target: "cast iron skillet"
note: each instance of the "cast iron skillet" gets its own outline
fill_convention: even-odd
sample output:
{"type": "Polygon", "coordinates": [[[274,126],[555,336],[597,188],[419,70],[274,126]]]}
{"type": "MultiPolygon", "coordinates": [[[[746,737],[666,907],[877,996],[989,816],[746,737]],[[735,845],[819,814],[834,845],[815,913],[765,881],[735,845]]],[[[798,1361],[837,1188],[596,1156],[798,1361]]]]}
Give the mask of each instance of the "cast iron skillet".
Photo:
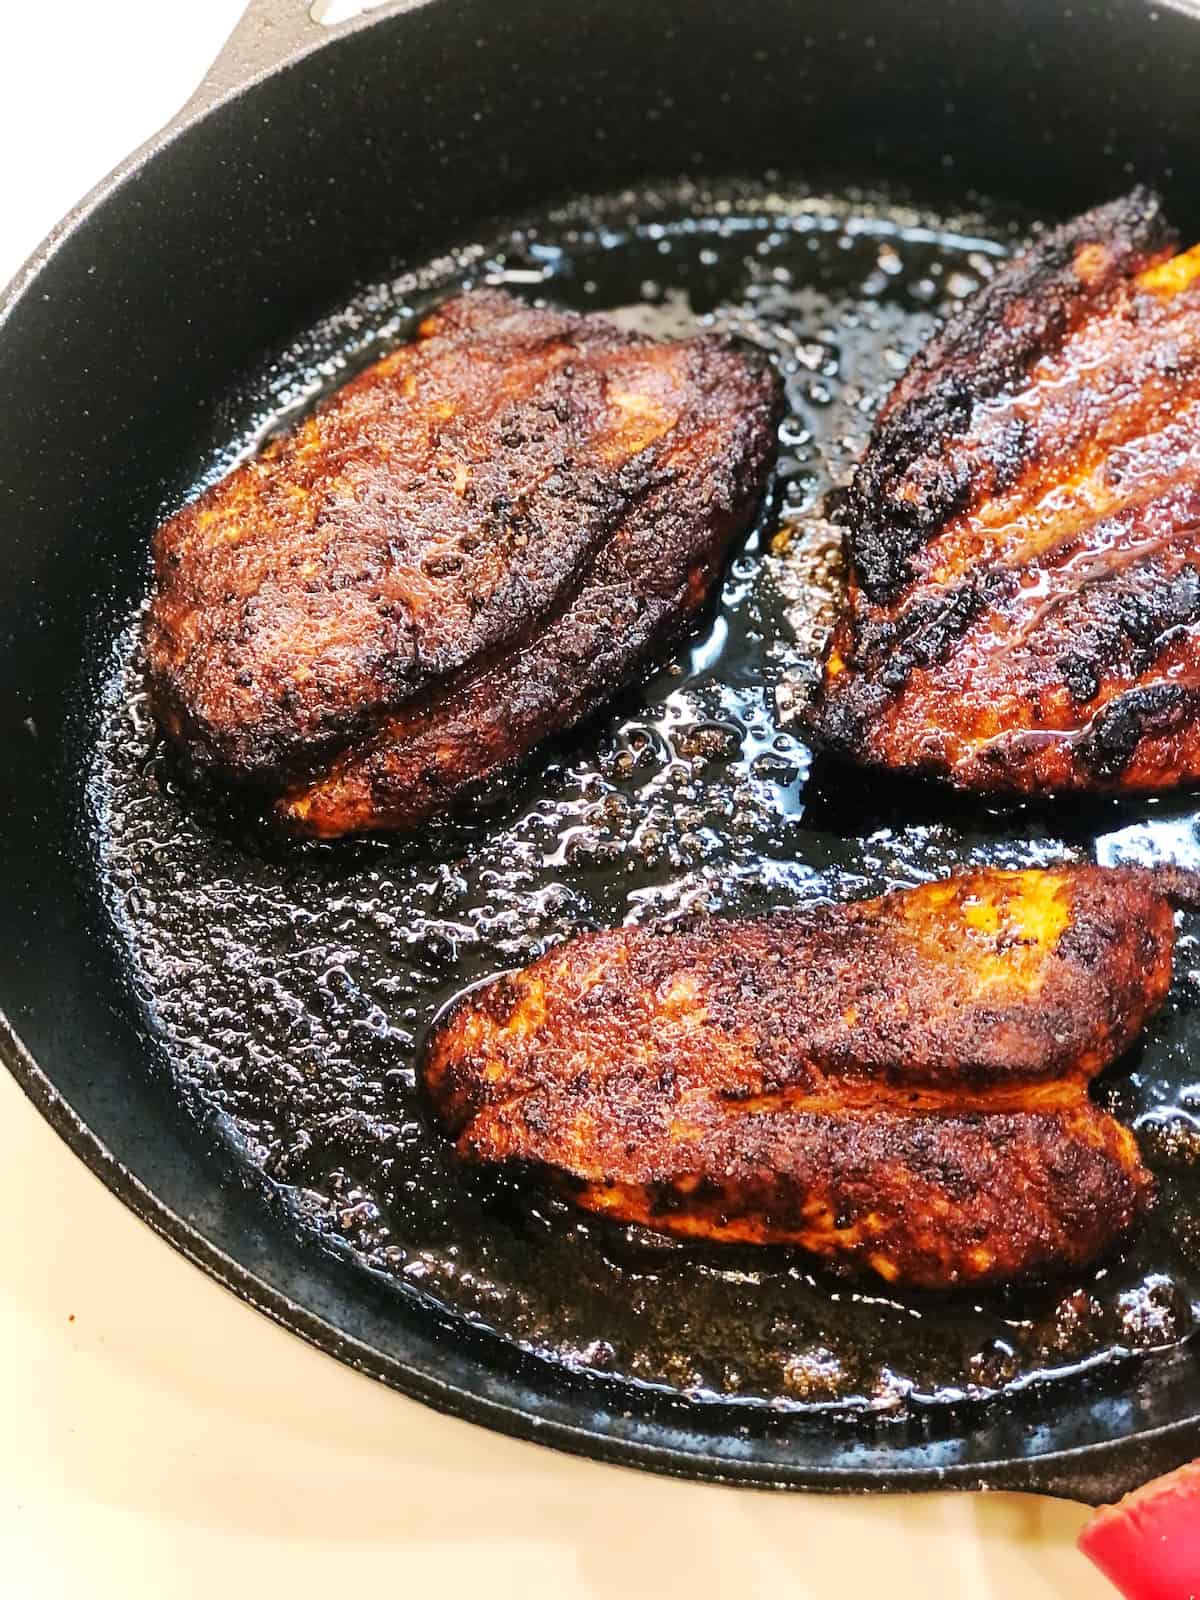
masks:
{"type": "Polygon", "coordinates": [[[781,0],[740,7],[713,0],[435,0],[391,7],[330,31],[311,24],[299,0],[256,0],[203,87],[177,119],[74,212],[22,270],[0,307],[1,656],[5,689],[0,876],[8,927],[0,951],[1,1050],[17,1080],[70,1145],[134,1211],[235,1293],[344,1361],[436,1406],[502,1430],[597,1457],[699,1478],[805,1488],[887,1490],[949,1486],[1035,1489],[1102,1501],[1200,1452],[1200,1376],[1185,1345],[1100,1387],[1054,1387],[1030,1402],[883,1430],[793,1415],[731,1425],[727,1414],[625,1396],[479,1339],[415,1302],[403,1307],[359,1268],[301,1245],[183,1129],[148,1068],[149,1045],[111,958],[98,946],[76,864],[79,667],[98,605],[129,584],[165,489],[198,432],[218,426],[217,400],[255,360],[354,290],[499,218],[530,211],[558,194],[613,191],[654,174],[791,172],[828,189],[858,180],[904,186],[936,205],[959,207],[978,191],[1045,216],[1071,213],[1140,177],[1161,186],[1186,237],[1200,236],[1200,123],[1193,108],[1200,16],[1190,5],[1096,0],[932,0],[914,9],[879,0],[836,6],[781,0]]]}

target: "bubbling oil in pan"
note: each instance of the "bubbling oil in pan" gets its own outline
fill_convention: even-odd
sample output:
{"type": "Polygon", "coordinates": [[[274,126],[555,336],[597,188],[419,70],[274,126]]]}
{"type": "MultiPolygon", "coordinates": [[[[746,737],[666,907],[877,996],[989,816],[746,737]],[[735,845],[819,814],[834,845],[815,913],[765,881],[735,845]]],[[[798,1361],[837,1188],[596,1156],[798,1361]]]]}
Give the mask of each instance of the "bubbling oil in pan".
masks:
{"type": "Polygon", "coordinates": [[[1187,801],[1004,812],[815,767],[795,723],[836,581],[836,540],[826,518],[887,388],[942,314],[994,270],[1017,236],[1009,224],[925,215],[878,199],[839,200],[730,188],[617,197],[549,216],[365,294],[265,369],[227,405],[231,446],[208,462],[206,476],[408,330],[422,308],[467,283],[496,283],[666,333],[710,325],[769,349],[785,377],[788,399],[775,492],[691,648],[608,711],[422,837],[312,846],[283,840],[226,793],[185,784],[156,735],[140,692],[136,614],[113,643],[97,698],[97,739],[85,799],[99,895],[143,1015],[181,1104],[223,1138],[244,1174],[298,1225],[474,1326],[562,1366],[710,1402],[884,1411],[986,1395],[1175,1344],[1190,1335],[1200,1299],[1200,1087],[1188,1067],[1189,1014],[1200,999],[1196,937],[1184,929],[1172,1002],[1129,1069],[1103,1086],[1111,1106],[1135,1127],[1163,1185],[1160,1210],[1124,1256],[1075,1281],[972,1297],[906,1296],[817,1268],[801,1256],[684,1245],[578,1215],[525,1184],[461,1171],[426,1117],[414,1065],[428,1023],[455,993],[577,931],[625,922],[683,923],[708,914],[749,915],[915,883],[965,863],[1036,864],[1065,857],[1200,863],[1200,821],[1187,801]]]}

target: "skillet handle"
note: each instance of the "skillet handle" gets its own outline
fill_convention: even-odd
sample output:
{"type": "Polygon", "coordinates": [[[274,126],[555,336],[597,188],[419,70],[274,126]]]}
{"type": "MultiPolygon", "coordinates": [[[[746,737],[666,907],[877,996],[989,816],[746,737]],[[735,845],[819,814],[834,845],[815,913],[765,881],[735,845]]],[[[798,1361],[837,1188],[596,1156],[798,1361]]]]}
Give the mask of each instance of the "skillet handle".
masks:
{"type": "Polygon", "coordinates": [[[244,89],[272,71],[304,57],[332,37],[357,31],[382,14],[412,9],[424,0],[249,0],[244,12],[204,78],[174,121],[190,121],[226,97],[244,89]],[[326,22],[316,20],[323,12],[343,20],[326,22]]]}

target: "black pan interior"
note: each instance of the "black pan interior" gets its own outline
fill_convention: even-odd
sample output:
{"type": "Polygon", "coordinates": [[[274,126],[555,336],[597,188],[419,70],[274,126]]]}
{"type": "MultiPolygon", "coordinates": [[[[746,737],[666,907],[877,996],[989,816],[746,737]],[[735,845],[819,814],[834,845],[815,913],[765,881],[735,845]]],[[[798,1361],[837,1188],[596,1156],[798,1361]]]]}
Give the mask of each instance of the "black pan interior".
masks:
{"type": "Polygon", "coordinates": [[[311,1336],[425,1396],[524,1431],[537,1417],[559,1441],[678,1468],[776,1481],[905,1482],[1004,1476],[996,1465],[1174,1424],[1196,1408],[1188,1337],[1194,1312],[1187,934],[1172,1008],[1141,1059],[1109,1091],[1167,1177],[1166,1225],[1090,1281],[975,1307],[899,1304],[780,1259],[765,1264],[601,1230],[449,1171],[411,1093],[411,1051],[428,1016],[456,987],[570,929],[616,919],[748,910],[915,880],[964,859],[1183,859],[1198,847],[1188,801],[1116,811],[965,814],[916,792],[865,790],[844,774],[813,769],[785,714],[806,669],[802,574],[825,569],[820,520],[894,365],[1012,239],[1008,202],[1051,216],[1108,196],[1136,174],[1176,185],[1191,154],[1176,16],[1105,10],[1106,36],[1046,23],[1039,7],[993,7],[987,60],[968,7],[933,8],[916,21],[863,5],[849,30],[802,6],[762,7],[763,36],[714,7],[582,10],[568,37],[528,4],[504,12],[442,2],[339,42],[188,132],[81,225],[7,317],[3,386],[8,583],[2,634],[13,697],[2,865],[15,931],[0,971],[8,1014],[71,1104],[133,1173],[107,1172],[147,1212],[163,1199],[180,1242],[311,1336]],[[403,328],[423,298],[484,275],[577,304],[638,306],[655,322],[707,312],[788,363],[791,400],[776,507],[734,565],[722,605],[687,659],[424,844],[295,851],[213,797],[183,790],[130,695],[129,628],[152,524],[264,428],[403,328]],[[601,189],[640,170],[631,121],[663,129],[654,149],[664,168],[754,173],[757,187],[648,188],[551,216],[565,161],[575,188],[601,189]],[[1128,105],[1138,62],[1157,73],[1153,117],[1128,105]],[[420,139],[396,112],[403,81],[426,108],[420,139]],[[499,209],[539,220],[516,236],[479,219],[499,209]],[[256,1171],[288,1186],[285,1205],[263,1208],[256,1171]],[[304,129],[304,158],[279,138],[282,126],[304,129]],[[779,515],[793,530],[788,548],[768,548],[779,515]],[[202,1121],[202,1139],[177,1115],[180,1097],[202,1121]],[[809,1411],[867,1409],[851,1423],[809,1411]]]}
{"type": "Polygon", "coordinates": [[[1193,802],[1065,815],[961,805],[813,763],[794,718],[813,667],[822,611],[835,602],[837,530],[828,519],[881,396],[935,321],[994,270],[1013,234],[998,218],[947,218],[873,199],[727,186],[589,201],[472,244],[343,308],[226,399],[233,440],[280,425],[279,399],[298,404],[401,335],[423,308],[466,283],[498,283],[528,295],[596,307],[658,331],[716,326],[769,351],[789,393],[776,481],[752,538],[735,555],[721,598],[690,647],[616,707],[415,839],[308,848],[285,840],[222,792],[185,783],[144,710],[136,615],[110,645],[92,764],[82,834],[92,845],[101,921],[175,1096],[227,1143],[240,1168],[295,1225],[351,1252],[398,1287],[536,1356],[620,1387],[652,1386],[694,1404],[911,1412],[916,1407],[1003,1393],[1186,1341],[1200,1294],[1200,1073],[1190,1070],[1193,938],[1184,937],[1174,1003],[1131,1069],[1103,1086],[1164,1172],[1159,1213],[1125,1256],[1080,1279],[983,1298],[902,1296],[818,1271],[795,1254],[701,1249],[575,1216],[526,1184],[475,1179],[456,1165],[421,1101],[414,1064],[430,1020],[457,992],[579,930],[625,922],[677,925],[710,915],[751,915],[913,883],[966,863],[1034,864],[1062,857],[1200,863],[1193,802]]]}

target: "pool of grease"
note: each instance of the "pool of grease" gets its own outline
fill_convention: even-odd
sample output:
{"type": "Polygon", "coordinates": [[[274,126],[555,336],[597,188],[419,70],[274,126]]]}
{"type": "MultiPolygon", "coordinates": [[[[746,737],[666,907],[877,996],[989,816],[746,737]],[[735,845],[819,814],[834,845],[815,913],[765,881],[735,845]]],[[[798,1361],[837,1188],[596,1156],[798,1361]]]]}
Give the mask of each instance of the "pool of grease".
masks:
{"type": "Polygon", "coordinates": [[[1188,1065],[1200,988],[1200,944],[1184,927],[1171,1003],[1134,1057],[1100,1086],[1102,1098],[1134,1126],[1162,1184],[1156,1216],[1123,1256],[1070,1281],[981,1296],[908,1296],[816,1267],[801,1255],[693,1246],[579,1216],[534,1188],[459,1170],[422,1105],[414,1065],[429,1021],[456,992],[584,928],[754,914],[916,883],[965,863],[1036,864],[1066,857],[1200,864],[1200,818],[1186,799],[1005,811],[815,764],[796,723],[837,583],[836,502],[883,394],[944,312],[994,270],[1020,232],[1008,221],[930,216],[870,197],[836,200],[748,187],[619,196],[552,214],[370,290],[269,361],[222,406],[226,435],[205,461],[192,491],[409,329],[422,308],[466,284],[502,284],[527,297],[610,311],[653,332],[722,328],[769,350],[785,378],[788,400],[774,492],[692,646],[605,712],[412,841],[394,837],[315,847],[284,839],[239,799],[186,782],[157,738],[141,692],[136,606],[107,640],[94,686],[95,744],[84,800],[92,875],[103,916],[173,1092],[287,1223],[357,1257],[397,1286],[552,1363],[713,1403],[904,1410],[1014,1388],[1170,1346],[1191,1335],[1200,1294],[1200,1065],[1188,1065]]]}

